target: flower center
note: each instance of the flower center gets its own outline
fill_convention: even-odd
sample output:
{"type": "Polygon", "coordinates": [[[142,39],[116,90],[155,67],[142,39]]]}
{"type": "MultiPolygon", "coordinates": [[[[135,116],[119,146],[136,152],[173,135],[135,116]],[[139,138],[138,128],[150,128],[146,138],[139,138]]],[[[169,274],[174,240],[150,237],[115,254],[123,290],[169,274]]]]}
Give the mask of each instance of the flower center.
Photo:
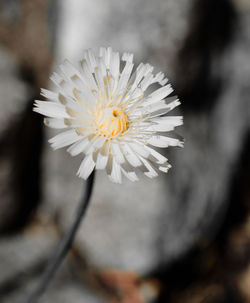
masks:
{"type": "Polygon", "coordinates": [[[100,135],[102,135],[106,137],[111,138],[123,133],[128,129],[128,118],[126,114],[120,109],[118,108],[110,107],[102,110],[97,114],[96,125],[98,129],[100,135]]]}

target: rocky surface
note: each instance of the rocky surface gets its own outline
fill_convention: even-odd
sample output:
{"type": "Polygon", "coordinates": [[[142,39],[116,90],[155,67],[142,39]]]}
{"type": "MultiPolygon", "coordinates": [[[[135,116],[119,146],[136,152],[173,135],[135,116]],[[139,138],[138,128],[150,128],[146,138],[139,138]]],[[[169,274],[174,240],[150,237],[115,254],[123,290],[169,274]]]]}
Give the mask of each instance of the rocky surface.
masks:
{"type": "MultiPolygon", "coordinates": [[[[117,50],[134,52],[136,62],[148,62],[166,73],[181,96],[183,107],[174,114],[185,114],[185,125],[178,130],[186,140],[184,149],[170,149],[165,152],[173,167],[168,174],[151,180],[141,175],[140,182],[134,183],[125,180],[122,185],[113,185],[102,171],[97,173],[94,191],[89,209],[77,236],[74,251],[57,274],[42,302],[131,302],[153,302],[162,287],[146,278],[148,274],[172,265],[198,243],[212,243],[226,215],[232,189],[236,184],[231,182],[237,174],[240,160],[249,129],[250,114],[249,99],[249,85],[250,67],[249,63],[250,31],[248,3],[242,0],[230,7],[229,1],[220,2],[219,6],[213,1],[150,1],[146,0],[105,1],[97,0],[93,1],[65,0],[52,7],[48,6],[49,15],[47,20],[52,24],[52,35],[49,39],[40,26],[26,31],[23,37],[26,46],[17,51],[7,39],[1,39],[0,62],[0,143],[5,141],[11,122],[24,117],[28,101],[35,96],[40,86],[47,86],[46,78],[51,65],[51,47],[54,43],[54,64],[67,58],[73,61],[81,58],[82,49],[110,45],[117,50]],[[223,32],[213,31],[213,23],[219,22],[220,16],[214,16],[214,7],[230,17],[222,20],[230,28],[230,22],[234,22],[232,27],[233,35],[228,35],[228,40],[222,39],[223,32]],[[38,45],[46,49],[35,55],[34,38],[40,36],[36,33],[42,33],[50,40],[38,45]],[[20,72],[22,65],[27,66],[25,75],[32,71],[32,81],[20,72]],[[30,56],[26,54],[28,40],[32,42],[30,56]],[[117,272],[99,273],[108,268],[114,268],[117,272]],[[212,20],[208,24],[203,20],[212,20]],[[224,41],[222,46],[218,41],[224,41]]],[[[73,158],[64,150],[52,151],[46,140],[56,133],[46,128],[41,164],[42,189],[41,202],[32,222],[14,236],[5,236],[0,239],[0,302],[21,302],[35,285],[52,250],[71,219],[78,201],[84,191],[84,182],[75,176],[82,157],[73,158]]],[[[0,154],[1,201],[0,226],[15,212],[16,203],[12,196],[16,191],[14,186],[6,185],[13,167],[9,152],[0,154]]],[[[194,291],[204,297],[209,293],[224,294],[220,286],[208,283],[205,288],[201,285],[193,286],[194,291]]],[[[5,5],[5,24],[14,22],[19,1],[11,1],[11,6],[5,5]]],[[[25,19],[31,21],[22,23],[25,29],[35,22],[37,11],[29,20],[29,1],[24,1],[25,19]]],[[[189,302],[190,294],[186,292],[171,297],[172,302],[189,302]]],[[[243,273],[244,283],[237,282],[237,287],[247,293],[245,285],[248,275],[243,273]]],[[[32,4],[44,8],[43,3],[37,0],[32,4]]],[[[190,302],[203,302],[197,298],[191,296],[190,302]]],[[[22,210],[29,201],[24,199],[21,205],[22,210]]],[[[158,276],[166,286],[171,283],[158,276]]],[[[30,142],[36,141],[30,133],[30,142]]],[[[171,299],[164,297],[161,303],[171,299]]],[[[19,149],[15,146],[15,151],[18,155],[19,149]]]]}

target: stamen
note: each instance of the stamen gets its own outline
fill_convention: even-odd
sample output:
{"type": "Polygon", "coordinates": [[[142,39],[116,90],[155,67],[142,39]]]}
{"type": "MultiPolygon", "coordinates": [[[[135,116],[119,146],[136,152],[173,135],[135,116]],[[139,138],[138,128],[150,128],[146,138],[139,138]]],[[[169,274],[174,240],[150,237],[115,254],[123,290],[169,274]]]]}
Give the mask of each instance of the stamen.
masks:
{"type": "Polygon", "coordinates": [[[112,107],[107,107],[109,108],[103,108],[99,110],[96,114],[96,119],[95,124],[99,135],[104,136],[111,139],[127,131],[129,125],[128,121],[128,117],[121,109],[112,107]]]}

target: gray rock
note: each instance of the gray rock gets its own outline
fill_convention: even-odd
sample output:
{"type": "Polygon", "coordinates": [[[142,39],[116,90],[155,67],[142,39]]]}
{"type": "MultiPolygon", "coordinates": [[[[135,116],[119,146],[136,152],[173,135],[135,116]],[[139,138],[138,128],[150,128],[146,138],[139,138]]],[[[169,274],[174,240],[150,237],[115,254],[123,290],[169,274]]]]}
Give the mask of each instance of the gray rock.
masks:
{"type": "Polygon", "coordinates": [[[16,58],[2,48],[0,48],[0,102],[0,119],[1,123],[0,138],[6,130],[18,117],[22,112],[27,102],[29,86],[24,81],[20,79],[18,72],[18,68],[16,58]]]}

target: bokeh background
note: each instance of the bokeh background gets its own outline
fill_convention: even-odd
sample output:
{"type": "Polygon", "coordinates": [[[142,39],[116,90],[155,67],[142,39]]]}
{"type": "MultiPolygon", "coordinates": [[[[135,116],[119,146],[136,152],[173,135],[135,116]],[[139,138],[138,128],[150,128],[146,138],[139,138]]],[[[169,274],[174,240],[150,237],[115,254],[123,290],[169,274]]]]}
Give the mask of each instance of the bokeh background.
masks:
{"type": "Polygon", "coordinates": [[[69,222],[77,204],[84,191],[85,183],[74,175],[82,158],[72,158],[64,150],[52,151],[47,141],[55,132],[44,127],[41,116],[32,112],[33,100],[40,99],[40,87],[49,87],[49,75],[64,58],[74,61],[80,59],[84,49],[92,47],[111,46],[116,50],[134,52],[136,64],[146,61],[155,66],[155,70],[165,72],[180,98],[183,105],[173,114],[184,115],[184,126],[178,128],[178,133],[185,138],[185,149],[170,148],[165,152],[173,167],[168,174],[151,180],[141,175],[138,183],[126,181],[121,185],[111,184],[104,172],[98,172],[91,203],[72,250],[55,277],[41,302],[68,303],[89,302],[154,303],[227,303],[250,302],[250,153],[250,0],[244,0],[64,0],[0,0],[0,303],[22,303],[38,280],[55,246],[69,222]]]}

